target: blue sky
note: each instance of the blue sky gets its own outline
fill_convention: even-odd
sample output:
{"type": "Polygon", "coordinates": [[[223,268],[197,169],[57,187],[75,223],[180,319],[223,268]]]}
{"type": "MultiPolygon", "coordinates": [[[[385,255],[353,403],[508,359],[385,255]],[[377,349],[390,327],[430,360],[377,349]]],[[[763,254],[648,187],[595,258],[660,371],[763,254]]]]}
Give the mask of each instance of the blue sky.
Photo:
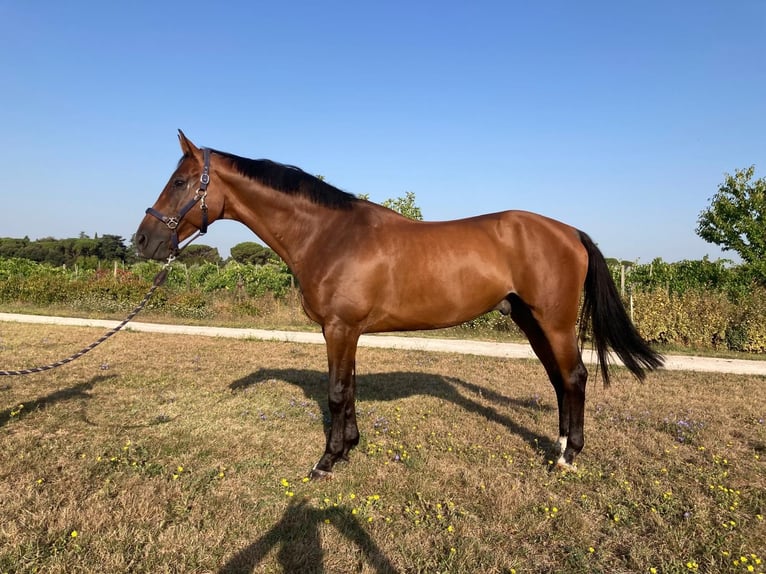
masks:
{"type": "MultiPolygon", "coordinates": [[[[728,172],[755,164],[757,177],[763,177],[766,153],[766,4],[760,0],[714,1],[574,2],[570,1],[378,2],[109,2],[0,0],[2,35],[0,55],[0,196],[4,200],[0,236],[40,238],[113,233],[128,239],[168,179],[180,155],[175,131],[180,127],[195,143],[254,158],[267,158],[296,165],[348,191],[369,194],[375,202],[413,191],[426,219],[450,219],[506,209],[527,209],[559,219],[589,232],[607,256],[646,262],[658,256],[670,261],[723,255],[695,235],[696,219],[728,172]]],[[[238,222],[217,222],[203,241],[227,255],[230,246],[255,237],[238,222]]]]}

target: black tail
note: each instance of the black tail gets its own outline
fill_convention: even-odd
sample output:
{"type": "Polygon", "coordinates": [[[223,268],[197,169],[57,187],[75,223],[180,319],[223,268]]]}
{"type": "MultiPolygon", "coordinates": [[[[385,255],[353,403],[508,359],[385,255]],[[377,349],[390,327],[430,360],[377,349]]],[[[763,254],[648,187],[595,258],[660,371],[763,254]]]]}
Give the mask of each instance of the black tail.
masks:
{"type": "Polygon", "coordinates": [[[587,234],[580,232],[580,238],[588,253],[588,269],[585,281],[583,305],[580,318],[580,337],[582,341],[588,329],[592,327],[592,335],[605,385],[609,384],[609,375],[608,348],[612,349],[632,373],[641,381],[646,377],[646,370],[653,370],[662,366],[664,362],[663,356],[655,351],[642,339],[626,312],[603,255],[587,234]]]}

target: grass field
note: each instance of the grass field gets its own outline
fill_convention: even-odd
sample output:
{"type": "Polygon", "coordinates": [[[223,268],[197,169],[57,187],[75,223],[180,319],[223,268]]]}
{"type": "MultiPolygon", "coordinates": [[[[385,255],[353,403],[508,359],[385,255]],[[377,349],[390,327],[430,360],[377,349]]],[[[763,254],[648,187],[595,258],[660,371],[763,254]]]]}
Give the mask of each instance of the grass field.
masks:
{"type": "MultiPolygon", "coordinates": [[[[73,364],[47,373],[0,380],[0,572],[370,572],[604,572],[765,572],[766,560],[766,378],[662,371],[640,385],[621,370],[609,390],[592,376],[587,404],[586,445],[576,474],[550,471],[557,425],[554,394],[539,363],[419,352],[361,349],[358,358],[358,412],[362,441],[347,465],[338,465],[333,481],[309,482],[304,478],[323,450],[326,419],[325,355],[323,347],[124,332],[73,364]]],[[[11,369],[46,363],[73,352],[102,333],[98,330],[2,323],[0,327],[0,368],[11,369]]]]}

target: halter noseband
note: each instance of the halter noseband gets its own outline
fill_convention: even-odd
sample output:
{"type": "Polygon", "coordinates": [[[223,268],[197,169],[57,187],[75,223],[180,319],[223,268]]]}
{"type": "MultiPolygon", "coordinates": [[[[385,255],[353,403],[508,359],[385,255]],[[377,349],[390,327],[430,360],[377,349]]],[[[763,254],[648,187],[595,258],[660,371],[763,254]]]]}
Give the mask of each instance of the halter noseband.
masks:
{"type": "Polygon", "coordinates": [[[172,256],[177,255],[183,248],[179,249],[179,243],[177,229],[182,220],[191,209],[199,202],[202,213],[202,222],[197,234],[186,243],[184,247],[199,236],[203,235],[207,232],[208,224],[208,209],[206,203],[207,187],[209,183],[210,148],[202,148],[203,152],[203,169],[200,179],[199,186],[193,198],[191,199],[181,208],[176,216],[167,216],[150,206],[145,212],[162,221],[171,231],[171,236],[172,256]]]}

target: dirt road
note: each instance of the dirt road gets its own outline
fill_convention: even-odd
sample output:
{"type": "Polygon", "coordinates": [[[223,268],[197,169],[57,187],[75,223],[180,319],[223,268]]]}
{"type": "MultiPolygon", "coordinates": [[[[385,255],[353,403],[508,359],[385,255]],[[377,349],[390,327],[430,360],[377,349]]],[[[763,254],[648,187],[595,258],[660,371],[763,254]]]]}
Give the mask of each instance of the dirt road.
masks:
{"type": "MultiPolygon", "coordinates": [[[[396,349],[405,349],[499,357],[536,359],[529,345],[523,344],[387,335],[363,335],[359,346],[396,349]]],[[[308,344],[325,344],[321,333],[197,326],[191,326],[132,322],[125,328],[132,331],[215,337],[294,342],[308,344]]],[[[667,355],[664,369],[766,376],[766,361],[674,355],[667,355]]],[[[0,313],[0,321],[94,327],[109,329],[117,325],[119,321],[0,313]]],[[[585,350],[583,358],[586,363],[593,364],[597,361],[593,352],[585,350]]],[[[619,363],[615,356],[615,363],[619,363]]]]}

